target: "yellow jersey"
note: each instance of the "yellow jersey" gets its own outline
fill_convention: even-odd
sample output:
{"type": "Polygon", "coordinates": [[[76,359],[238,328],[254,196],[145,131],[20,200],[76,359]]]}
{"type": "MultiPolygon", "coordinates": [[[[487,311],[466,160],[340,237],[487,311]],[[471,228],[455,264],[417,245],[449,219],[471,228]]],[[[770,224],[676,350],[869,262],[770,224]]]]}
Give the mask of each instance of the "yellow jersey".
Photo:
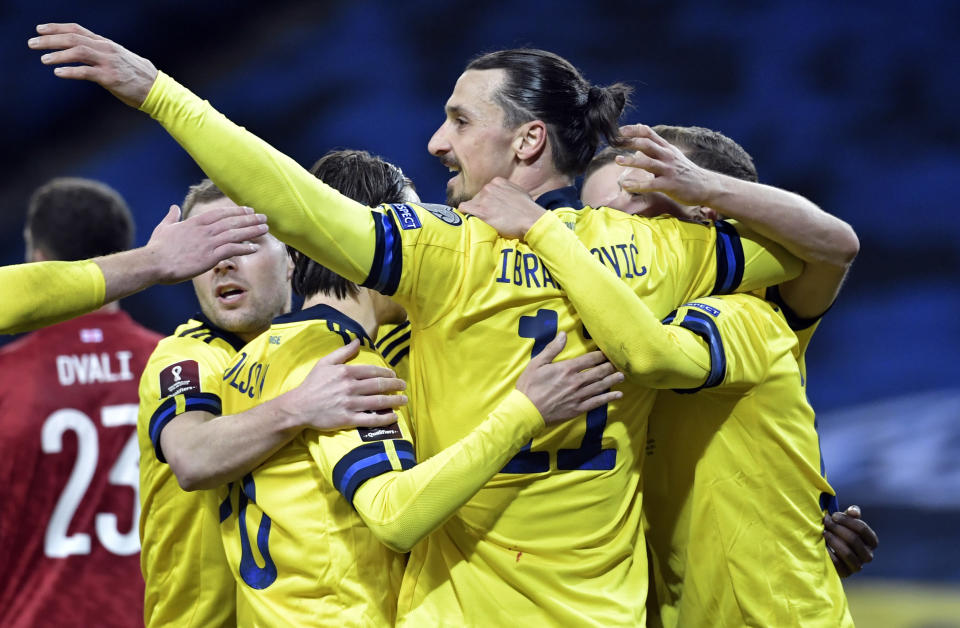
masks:
{"type": "Polygon", "coordinates": [[[105,294],[105,284],[102,272],[96,263],[87,260],[77,261],[46,261],[0,267],[0,303],[4,303],[0,315],[0,333],[9,334],[25,332],[68,319],[94,310],[102,306],[105,294]]]}
{"type": "Polygon", "coordinates": [[[146,626],[229,626],[235,624],[235,586],[220,540],[217,515],[217,496],[213,490],[186,492],[181,489],[162,452],[160,436],[163,429],[174,417],[189,411],[204,411],[216,416],[221,414],[220,387],[224,370],[243,343],[240,338],[217,327],[199,313],[160,342],[147,363],[140,381],[140,403],[137,430],[140,453],[141,545],[141,566],[146,586],[144,610],[146,626]]]}
{"type": "Polygon", "coordinates": [[[383,357],[389,367],[394,370],[398,378],[408,381],[410,375],[409,368],[409,351],[411,343],[411,329],[409,321],[398,324],[382,325],[379,329],[375,345],[377,350],[383,357]]]}
{"type": "MultiPolygon", "coordinates": [[[[238,582],[238,624],[265,626],[294,625],[393,626],[406,551],[446,519],[492,476],[544,423],[528,398],[515,391],[477,430],[443,452],[418,464],[405,411],[398,409],[399,422],[391,426],[324,432],[305,430],[241,480],[221,489],[221,531],[227,555],[238,582]]],[[[363,344],[355,363],[385,365],[362,326],[332,307],[319,305],[275,319],[270,329],[242,349],[224,374],[222,388],[225,412],[235,414],[280,395],[301,384],[319,358],[358,337],[363,344]]]]}
{"type": "MultiPolygon", "coordinates": [[[[411,326],[411,409],[419,454],[428,457],[465,436],[507,396],[530,357],[562,330],[568,338],[561,360],[597,347],[556,280],[527,243],[501,237],[487,225],[446,206],[406,203],[372,211],[329,188],[295,163],[228,120],[161,72],[142,108],[160,121],[229,196],[268,214],[273,234],[346,278],[392,296],[407,309],[411,326]]],[[[633,549],[644,544],[641,523],[643,447],[647,418],[654,396],[650,390],[630,387],[621,400],[539,434],[443,526],[414,548],[405,574],[399,607],[399,623],[410,625],[483,625],[534,620],[549,625],[643,625],[648,565],[633,549]]],[[[617,276],[661,318],[692,297],[774,285],[797,275],[801,264],[782,249],[735,226],[717,228],[665,219],[640,219],[604,208],[583,208],[571,187],[543,194],[537,201],[552,210],[547,221],[563,222],[596,257],[606,260],[617,276]]]]}
{"type": "Polygon", "coordinates": [[[700,299],[683,307],[664,321],[703,335],[713,362],[724,373],[714,386],[692,395],[661,391],[651,414],[644,472],[645,511],[649,524],[648,539],[658,578],[656,596],[663,626],[853,626],[842,585],[824,544],[822,517],[835,492],[824,477],[813,410],[806,401],[797,339],[776,307],[749,294],[700,299]]]}

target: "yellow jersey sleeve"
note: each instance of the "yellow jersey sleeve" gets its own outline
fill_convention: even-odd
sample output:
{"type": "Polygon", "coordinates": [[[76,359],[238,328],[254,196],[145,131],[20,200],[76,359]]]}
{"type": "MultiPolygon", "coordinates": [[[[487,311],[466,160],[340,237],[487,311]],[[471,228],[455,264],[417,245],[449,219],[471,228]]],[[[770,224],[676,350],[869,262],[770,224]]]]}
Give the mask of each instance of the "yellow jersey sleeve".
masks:
{"type": "MultiPolygon", "coordinates": [[[[587,250],[573,232],[555,216],[547,213],[527,233],[526,240],[556,277],[593,338],[608,358],[631,379],[641,385],[656,388],[691,388],[720,385],[724,370],[716,371],[725,362],[722,338],[725,333],[734,334],[735,328],[721,330],[712,319],[695,312],[688,316],[670,316],[676,325],[662,326],[651,310],[631,288],[587,250]]],[[[742,280],[750,267],[750,282],[775,276],[791,263],[788,257],[779,262],[779,254],[763,255],[751,239],[745,245],[750,252],[750,263],[745,263],[741,237],[727,224],[717,227],[715,242],[704,226],[673,220],[656,222],[674,243],[673,251],[685,251],[693,262],[686,273],[679,271],[672,285],[690,285],[676,296],[743,289],[742,280]],[[714,258],[718,267],[715,273],[709,272],[709,265],[714,258]]],[[[670,267],[681,268],[684,261],[678,257],[670,267]]]]}
{"type": "Polygon", "coordinates": [[[4,303],[0,316],[0,333],[8,334],[25,332],[68,319],[94,310],[102,306],[105,293],[105,282],[102,272],[97,264],[88,260],[76,261],[50,261],[13,265],[0,268],[0,302],[4,303]]]}
{"type": "Polygon", "coordinates": [[[157,459],[161,462],[166,462],[161,446],[160,436],[163,429],[178,415],[192,411],[204,411],[218,417],[222,412],[220,390],[222,383],[226,352],[212,347],[206,352],[197,349],[206,345],[188,336],[171,336],[161,341],[148,363],[141,378],[141,414],[145,419],[145,427],[157,459]]]}
{"type": "Polygon", "coordinates": [[[466,240],[462,214],[443,205],[399,204],[373,209],[351,200],[317,179],[293,160],[233,122],[161,71],[140,109],[161,123],[207,174],[234,202],[253,207],[269,216],[270,233],[347,279],[395,298],[411,312],[411,318],[427,324],[449,308],[462,281],[466,240]]]}
{"type": "MultiPolygon", "coordinates": [[[[352,492],[353,505],[366,524],[382,542],[396,551],[405,552],[438,527],[481,489],[544,425],[540,412],[523,393],[514,389],[485,421],[460,440],[432,457],[403,472],[393,467],[369,476],[365,482],[357,484],[356,479],[346,475],[360,463],[355,462],[361,447],[341,459],[334,471],[334,483],[346,497],[352,485],[358,486],[352,492]]],[[[370,451],[362,453],[369,465],[377,464],[370,451]]]]}

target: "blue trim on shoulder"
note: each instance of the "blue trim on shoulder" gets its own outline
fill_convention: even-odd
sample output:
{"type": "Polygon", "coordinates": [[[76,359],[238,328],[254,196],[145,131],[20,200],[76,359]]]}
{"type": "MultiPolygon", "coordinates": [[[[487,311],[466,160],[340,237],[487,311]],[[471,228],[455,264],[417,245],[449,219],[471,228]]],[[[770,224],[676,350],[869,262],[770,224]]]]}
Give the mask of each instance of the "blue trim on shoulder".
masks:
{"type": "Polygon", "coordinates": [[[335,466],[333,472],[333,484],[352,506],[356,490],[366,481],[382,474],[393,470],[386,452],[384,441],[378,441],[362,445],[352,450],[342,457],[335,466]]]}
{"type": "Polygon", "coordinates": [[[574,185],[561,188],[549,191],[541,195],[536,199],[536,203],[548,210],[563,208],[581,209],[586,205],[580,200],[578,190],[574,185]]]}
{"type": "MultiPolygon", "coordinates": [[[[170,421],[178,415],[176,411],[176,396],[168,398],[161,403],[150,418],[148,425],[148,433],[158,459],[162,464],[167,462],[162,451],[160,437],[162,431],[170,421]]],[[[222,404],[218,395],[211,393],[186,393],[181,395],[184,399],[184,408],[183,413],[193,411],[206,411],[218,417],[222,412],[222,404]]]]}
{"type": "Polygon", "coordinates": [[[689,310],[678,325],[695,333],[705,340],[709,348],[711,364],[709,373],[704,384],[697,388],[677,390],[676,392],[686,394],[693,393],[705,388],[717,387],[722,382],[726,373],[726,358],[721,335],[715,323],[712,318],[698,311],[689,310]]]}
{"type": "Polygon", "coordinates": [[[364,329],[358,322],[329,305],[319,304],[299,311],[279,316],[273,320],[273,324],[280,324],[315,320],[320,321],[325,321],[339,324],[342,328],[352,333],[362,340],[361,342],[373,347],[373,342],[369,337],[364,329]]]}
{"type": "Polygon", "coordinates": [[[402,323],[398,324],[394,329],[384,336],[377,341],[376,346],[379,349],[386,343],[390,340],[389,339],[398,334],[409,329],[410,325],[409,319],[402,323]]]}
{"type": "Polygon", "coordinates": [[[377,211],[372,211],[375,229],[375,249],[374,256],[368,276],[361,286],[368,288],[389,296],[396,292],[402,271],[402,239],[391,207],[382,213],[377,211]]]}
{"type": "Polygon", "coordinates": [[[729,294],[735,292],[742,280],[744,269],[744,254],[739,234],[733,226],[721,219],[715,222],[717,236],[716,251],[716,260],[717,272],[716,281],[712,294],[729,294]]]}

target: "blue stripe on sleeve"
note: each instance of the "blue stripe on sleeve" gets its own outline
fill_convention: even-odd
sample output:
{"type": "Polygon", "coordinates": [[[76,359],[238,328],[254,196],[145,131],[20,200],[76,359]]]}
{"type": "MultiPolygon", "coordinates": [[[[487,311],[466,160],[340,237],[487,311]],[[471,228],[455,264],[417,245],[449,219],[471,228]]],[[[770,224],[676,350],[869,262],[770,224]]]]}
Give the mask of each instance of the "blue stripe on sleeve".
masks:
{"type": "MultiPolygon", "coordinates": [[[[164,400],[150,418],[148,432],[158,460],[163,463],[167,462],[161,448],[160,436],[162,431],[170,421],[178,415],[176,411],[176,397],[171,397],[164,400]]],[[[184,401],[184,412],[195,411],[204,411],[219,416],[222,412],[222,404],[220,399],[217,395],[210,393],[187,393],[183,395],[184,401]]]]}
{"type": "Polygon", "coordinates": [[[716,259],[717,273],[715,285],[712,294],[730,294],[738,288],[742,280],[744,268],[744,254],[739,234],[733,226],[724,221],[716,221],[717,240],[716,245],[716,259]]]}
{"type": "Polygon", "coordinates": [[[335,466],[333,472],[333,483],[336,488],[352,505],[355,492],[364,481],[393,470],[386,452],[383,440],[359,446],[346,454],[335,466]]]}
{"type": "Polygon", "coordinates": [[[402,469],[406,470],[416,466],[417,462],[413,445],[410,441],[402,440],[394,440],[393,442],[402,469]]]}
{"type": "Polygon", "coordinates": [[[711,364],[710,371],[704,384],[697,388],[681,390],[677,390],[678,393],[693,393],[705,388],[718,386],[723,381],[726,371],[726,358],[721,335],[712,318],[697,311],[688,311],[679,325],[695,333],[705,340],[709,348],[711,364]]]}
{"type": "Polygon", "coordinates": [[[373,212],[375,228],[376,247],[370,271],[366,279],[361,285],[386,295],[392,295],[397,289],[402,268],[402,251],[401,240],[396,223],[390,211],[386,213],[373,212]]]}

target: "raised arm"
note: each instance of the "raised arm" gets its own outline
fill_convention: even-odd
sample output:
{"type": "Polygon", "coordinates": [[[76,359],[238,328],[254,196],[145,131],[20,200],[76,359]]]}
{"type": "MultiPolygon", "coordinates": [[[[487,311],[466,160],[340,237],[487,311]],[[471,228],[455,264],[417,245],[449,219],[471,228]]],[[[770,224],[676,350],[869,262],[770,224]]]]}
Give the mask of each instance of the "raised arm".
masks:
{"type": "Polygon", "coordinates": [[[797,278],[780,285],[779,290],[784,303],[799,317],[805,319],[818,317],[826,311],[838,294],[844,278],[859,250],[859,240],[850,225],[826,212],[804,197],[781,189],[720,174],[697,166],[677,147],[669,143],[646,125],[630,125],[621,130],[628,143],[625,147],[637,151],[634,155],[617,157],[618,164],[644,169],[655,176],[631,181],[624,189],[632,193],[661,192],[686,205],[709,207],[724,216],[735,219],[760,234],[778,243],[805,262],[804,270],[797,278]]]}
{"type": "Polygon", "coordinates": [[[269,217],[272,234],[353,282],[362,283],[370,273],[376,250],[376,228],[370,209],[343,196],[318,180],[294,161],[227,119],[202,100],[156,69],[151,62],[76,24],[46,24],[37,27],[39,36],[27,42],[32,49],[56,51],[41,56],[42,62],[49,65],[69,63],[81,64],[55,68],[55,74],[61,78],[93,81],[102,86],[126,104],[140,108],[160,122],[217,185],[238,204],[256,207],[269,217]]]}
{"type": "Polygon", "coordinates": [[[154,231],[149,242],[143,247],[85,261],[50,261],[11,266],[0,268],[0,300],[4,305],[0,319],[0,333],[19,333],[62,321],[94,310],[109,302],[129,295],[159,283],[175,283],[205,272],[224,259],[254,252],[257,245],[247,242],[267,232],[265,218],[241,207],[217,209],[178,223],[179,209],[174,205],[154,231]]]}
{"type": "MultiPolygon", "coordinates": [[[[352,503],[367,525],[382,542],[396,551],[405,552],[439,526],[489,481],[542,427],[573,418],[623,396],[619,391],[609,391],[610,387],[622,381],[623,377],[597,352],[556,363],[552,362],[564,346],[566,336],[562,333],[533,359],[518,380],[517,386],[485,420],[465,437],[436,455],[403,472],[395,471],[370,477],[351,493],[351,483],[334,469],[334,481],[338,488],[352,503]]],[[[338,468],[354,461],[346,456],[338,468]]]]}
{"type": "Polygon", "coordinates": [[[177,415],[161,428],[157,437],[162,447],[156,451],[165,457],[182,488],[187,491],[212,488],[240,478],[263,462],[305,428],[332,430],[353,427],[375,427],[395,423],[398,419],[393,409],[406,403],[406,396],[390,394],[403,390],[406,385],[389,369],[371,365],[347,365],[343,363],[356,355],[360,342],[354,341],[319,360],[301,385],[284,394],[235,415],[220,416],[208,410],[196,410],[177,415]]]}

